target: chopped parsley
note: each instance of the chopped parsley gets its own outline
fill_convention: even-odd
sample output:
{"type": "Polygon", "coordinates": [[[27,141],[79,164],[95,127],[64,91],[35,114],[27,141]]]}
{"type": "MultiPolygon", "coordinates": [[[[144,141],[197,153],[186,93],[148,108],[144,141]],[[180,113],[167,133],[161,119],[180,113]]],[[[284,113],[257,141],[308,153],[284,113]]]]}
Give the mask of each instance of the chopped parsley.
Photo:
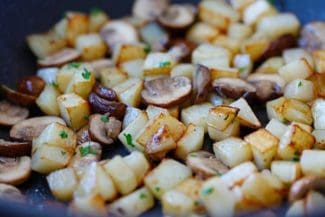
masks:
{"type": "Polygon", "coordinates": [[[109,116],[106,114],[101,116],[101,121],[105,123],[109,122],[109,116]]]}
{"type": "Polygon", "coordinates": [[[59,135],[62,139],[67,139],[68,138],[68,134],[63,130],[62,130],[59,135]]]}
{"type": "Polygon", "coordinates": [[[66,154],[66,152],[65,151],[61,151],[61,153],[64,157],[66,154]]]}
{"type": "Polygon", "coordinates": [[[141,198],[139,199],[143,199],[147,198],[147,195],[143,193],[141,193],[139,197],[141,198]]]}
{"type": "Polygon", "coordinates": [[[58,88],[58,84],[57,83],[53,81],[51,84],[54,88],[58,88]]]}
{"type": "Polygon", "coordinates": [[[202,195],[205,196],[209,195],[209,194],[213,193],[214,189],[215,188],[209,187],[211,188],[206,188],[202,190],[202,195]]]}
{"type": "Polygon", "coordinates": [[[81,65],[81,63],[77,62],[73,62],[69,64],[68,67],[69,68],[76,68],[76,69],[80,67],[81,65]]]}
{"type": "Polygon", "coordinates": [[[155,191],[158,192],[160,192],[161,188],[160,190],[160,187],[155,187],[155,191]]]}
{"type": "Polygon", "coordinates": [[[151,46],[150,45],[146,45],[144,48],[144,52],[147,54],[151,52],[151,46]]]}
{"type": "Polygon", "coordinates": [[[191,153],[190,156],[193,157],[197,157],[197,154],[195,153],[191,153]]]}
{"type": "Polygon", "coordinates": [[[224,118],[224,120],[227,120],[229,118],[229,114],[227,114],[224,118]]]}
{"type": "Polygon", "coordinates": [[[293,157],[292,160],[292,161],[297,162],[300,160],[300,157],[298,152],[295,152],[293,157]]]}
{"type": "Polygon", "coordinates": [[[85,80],[89,80],[91,75],[91,73],[92,72],[88,71],[85,67],[83,73],[82,71],[82,76],[85,80]]]}
{"type": "Polygon", "coordinates": [[[247,67],[242,67],[238,68],[239,72],[242,73],[246,71],[247,67]]]}
{"type": "Polygon", "coordinates": [[[126,139],[128,145],[134,148],[135,146],[132,141],[132,135],[130,134],[123,134],[123,135],[126,139]]]}
{"type": "Polygon", "coordinates": [[[103,11],[103,10],[97,7],[93,7],[95,8],[91,8],[90,13],[91,16],[96,16],[104,12],[103,11]]]}
{"type": "Polygon", "coordinates": [[[160,68],[165,68],[166,67],[171,66],[171,62],[170,61],[166,61],[164,62],[160,62],[159,67],[160,68]]]}
{"type": "Polygon", "coordinates": [[[299,87],[301,87],[303,85],[301,81],[299,81],[298,86],[299,87]]]}
{"type": "Polygon", "coordinates": [[[85,115],[87,116],[84,116],[84,120],[89,121],[89,116],[85,115]]]}
{"type": "Polygon", "coordinates": [[[83,157],[84,157],[90,154],[96,155],[97,153],[96,151],[91,148],[90,143],[89,145],[85,147],[81,146],[80,145],[79,150],[82,158],[83,157]]]}

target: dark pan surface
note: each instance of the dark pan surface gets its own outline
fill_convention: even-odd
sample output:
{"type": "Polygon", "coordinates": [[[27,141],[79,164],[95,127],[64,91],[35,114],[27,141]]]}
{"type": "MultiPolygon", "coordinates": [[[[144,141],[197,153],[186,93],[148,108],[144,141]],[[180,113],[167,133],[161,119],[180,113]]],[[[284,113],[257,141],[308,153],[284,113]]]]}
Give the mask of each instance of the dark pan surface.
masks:
{"type": "MultiPolygon", "coordinates": [[[[113,18],[129,15],[134,0],[31,0],[26,1],[20,0],[0,0],[0,83],[4,83],[14,87],[18,79],[24,75],[34,74],[36,70],[35,59],[25,44],[25,36],[32,33],[45,31],[63,16],[64,12],[68,10],[73,10],[88,11],[93,7],[99,7],[106,11],[113,18]]],[[[29,198],[29,204],[14,204],[7,201],[0,201],[0,217],[15,217],[26,216],[30,217],[34,216],[51,217],[57,216],[64,217],[66,213],[65,209],[58,207],[42,205],[44,201],[53,200],[44,177],[34,173],[31,179],[20,187],[29,198]]],[[[280,10],[291,11],[298,15],[303,23],[313,20],[325,20],[324,0],[311,0],[307,1],[301,0],[277,0],[276,3],[280,10]]],[[[104,158],[106,158],[118,153],[124,155],[127,153],[121,145],[105,150],[104,158]]],[[[161,216],[160,208],[158,206],[143,216],[161,216]]],[[[8,129],[4,128],[0,128],[0,136],[4,138],[8,137],[8,129]]],[[[266,119],[265,114],[258,109],[258,115],[265,123],[266,119]]],[[[172,2],[191,2],[195,3],[199,0],[178,0],[172,2]]],[[[37,116],[38,110],[34,109],[33,114],[37,116]]]]}

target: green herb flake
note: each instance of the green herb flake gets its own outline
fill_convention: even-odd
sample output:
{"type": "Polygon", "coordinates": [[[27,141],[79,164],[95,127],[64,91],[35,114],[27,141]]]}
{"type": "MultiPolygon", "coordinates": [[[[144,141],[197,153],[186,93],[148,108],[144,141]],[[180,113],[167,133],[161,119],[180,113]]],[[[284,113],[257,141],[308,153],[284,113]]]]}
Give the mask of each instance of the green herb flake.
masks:
{"type": "Polygon", "coordinates": [[[159,67],[160,68],[164,68],[170,66],[171,66],[171,62],[169,61],[163,61],[165,62],[160,62],[159,67]]]}
{"type": "Polygon", "coordinates": [[[64,157],[66,154],[66,152],[65,151],[61,151],[61,153],[64,157]]]}
{"type": "Polygon", "coordinates": [[[227,120],[229,117],[228,113],[224,118],[224,120],[227,120]]]}
{"type": "Polygon", "coordinates": [[[292,161],[297,162],[299,162],[300,158],[299,153],[297,152],[295,152],[293,157],[292,160],[292,161]]]}
{"type": "Polygon", "coordinates": [[[85,80],[89,80],[91,75],[91,72],[85,68],[84,69],[83,73],[82,71],[82,76],[85,80]]]}
{"type": "Polygon", "coordinates": [[[132,141],[132,135],[130,134],[123,134],[123,135],[126,139],[128,145],[134,148],[135,146],[132,141]]]}
{"type": "Polygon", "coordinates": [[[82,157],[84,157],[90,154],[96,155],[97,153],[96,151],[92,149],[90,145],[84,147],[82,146],[80,146],[79,149],[81,156],[82,157]]]}
{"type": "Polygon", "coordinates": [[[202,195],[205,196],[210,195],[212,192],[213,194],[214,188],[210,187],[211,188],[206,188],[202,190],[202,195]]]}
{"type": "Polygon", "coordinates": [[[216,171],[216,175],[218,176],[222,176],[224,174],[219,172],[220,171],[216,171]]]}
{"type": "Polygon", "coordinates": [[[298,86],[299,87],[301,87],[303,85],[301,81],[299,81],[298,86]]]}
{"type": "Polygon", "coordinates": [[[101,116],[101,121],[105,123],[109,122],[109,116],[106,114],[101,116]]]}
{"type": "Polygon", "coordinates": [[[190,156],[193,157],[197,157],[197,154],[195,153],[191,153],[190,156]]]}
{"type": "Polygon", "coordinates": [[[59,135],[62,139],[67,139],[68,138],[68,134],[63,130],[62,130],[59,135]]]}
{"type": "Polygon", "coordinates": [[[69,63],[68,68],[73,68],[78,69],[81,65],[81,63],[77,62],[71,62],[73,63],[69,63]]]}
{"type": "Polygon", "coordinates": [[[147,54],[151,52],[151,46],[150,45],[146,45],[144,48],[144,52],[147,54]]]}
{"type": "Polygon", "coordinates": [[[155,191],[158,192],[160,192],[161,188],[160,190],[160,187],[155,187],[155,191]]]}
{"type": "Polygon", "coordinates": [[[141,193],[139,197],[141,198],[139,199],[143,199],[147,198],[147,195],[145,193],[141,193]]]}
{"type": "Polygon", "coordinates": [[[239,69],[238,67],[239,73],[244,73],[247,69],[247,67],[240,67],[239,69]]]}
{"type": "Polygon", "coordinates": [[[95,8],[91,8],[90,13],[91,16],[96,16],[103,13],[103,10],[97,7],[93,7],[95,8]]]}
{"type": "Polygon", "coordinates": [[[88,117],[87,115],[83,117],[84,120],[89,121],[89,115],[88,117]]]}
{"type": "Polygon", "coordinates": [[[51,84],[54,88],[58,88],[58,84],[57,83],[53,81],[51,84]]]}
{"type": "Polygon", "coordinates": [[[197,200],[195,201],[194,202],[194,206],[199,206],[200,204],[201,203],[197,200]]]}

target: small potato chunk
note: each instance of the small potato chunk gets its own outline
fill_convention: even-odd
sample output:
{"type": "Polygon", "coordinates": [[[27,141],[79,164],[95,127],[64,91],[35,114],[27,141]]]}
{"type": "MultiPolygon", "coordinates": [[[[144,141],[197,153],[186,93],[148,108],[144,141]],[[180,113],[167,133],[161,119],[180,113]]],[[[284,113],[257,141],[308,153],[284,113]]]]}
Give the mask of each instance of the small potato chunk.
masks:
{"type": "Polygon", "coordinates": [[[163,195],[161,203],[162,203],[162,208],[164,215],[174,217],[185,217],[190,216],[193,212],[195,204],[195,202],[192,198],[188,196],[183,193],[176,190],[172,190],[167,192],[163,195]]]}
{"type": "Polygon", "coordinates": [[[253,63],[249,55],[247,54],[238,54],[234,57],[233,62],[234,67],[238,69],[240,74],[241,79],[242,78],[245,78],[252,72],[253,68],[253,63]]]}
{"type": "Polygon", "coordinates": [[[291,217],[304,216],[305,214],[305,200],[303,199],[299,200],[298,200],[293,203],[289,208],[286,213],[285,217],[291,217]]]}
{"type": "Polygon", "coordinates": [[[312,75],[313,74],[313,70],[312,68],[305,58],[303,58],[293,61],[292,61],[280,68],[279,71],[280,76],[287,82],[294,81],[292,80],[299,79],[304,79],[312,75]]]}
{"type": "Polygon", "coordinates": [[[244,9],[243,14],[243,20],[245,24],[250,25],[255,25],[263,17],[270,15],[274,15],[276,12],[275,8],[273,8],[269,2],[265,0],[257,0],[244,9]]]}
{"type": "Polygon", "coordinates": [[[85,68],[90,71],[91,71],[91,67],[89,64],[85,64],[77,62],[73,62],[65,65],[59,69],[59,70],[56,74],[56,83],[60,92],[64,93],[68,85],[72,79],[74,74],[81,69],[85,68]]]}
{"type": "Polygon", "coordinates": [[[207,121],[207,117],[209,113],[210,108],[211,108],[214,106],[210,103],[202,103],[204,104],[193,105],[182,110],[181,113],[181,120],[185,125],[189,125],[191,123],[197,126],[200,126],[204,128],[204,130],[205,134],[208,130],[207,121]]]}
{"type": "Polygon", "coordinates": [[[236,11],[230,6],[222,1],[203,0],[199,5],[199,16],[201,20],[217,28],[225,31],[231,22],[235,22],[239,20],[239,15],[237,11],[236,11]]]}
{"type": "Polygon", "coordinates": [[[116,93],[119,100],[121,102],[129,106],[136,107],[138,107],[141,101],[141,92],[143,89],[144,84],[143,80],[136,78],[131,78],[113,87],[113,89],[116,93]]]}
{"type": "Polygon", "coordinates": [[[215,177],[210,179],[203,183],[203,185],[200,192],[200,198],[203,202],[204,205],[207,210],[208,214],[211,216],[217,216],[230,217],[234,216],[235,208],[235,198],[233,193],[229,190],[227,186],[223,181],[223,180],[218,177],[215,177]]]}
{"type": "Polygon", "coordinates": [[[73,212],[75,212],[87,215],[94,216],[103,216],[101,217],[107,216],[107,211],[104,199],[99,195],[95,194],[93,194],[88,196],[82,197],[75,197],[71,203],[70,206],[73,212]]]}
{"type": "Polygon", "coordinates": [[[136,191],[117,200],[108,206],[108,211],[113,214],[117,216],[130,217],[135,217],[139,216],[153,207],[155,202],[153,196],[149,190],[145,187],[143,187],[136,191]]]}
{"type": "Polygon", "coordinates": [[[315,63],[315,70],[319,73],[325,73],[325,50],[317,50],[313,52],[313,56],[315,63]]]}
{"type": "Polygon", "coordinates": [[[305,103],[298,100],[292,99],[286,99],[283,105],[282,110],[284,119],[288,121],[294,121],[309,125],[311,125],[313,122],[312,114],[311,112],[311,108],[305,103]]]}
{"type": "Polygon", "coordinates": [[[229,125],[233,123],[236,118],[239,111],[239,109],[234,107],[219,105],[221,106],[217,106],[210,109],[209,112],[207,119],[207,125],[216,129],[222,131],[226,129],[229,125]]]}
{"type": "Polygon", "coordinates": [[[167,53],[160,53],[156,52],[158,53],[150,53],[146,58],[144,64],[144,74],[145,76],[152,75],[168,75],[174,66],[176,62],[175,58],[171,55],[167,53]]]}
{"type": "Polygon", "coordinates": [[[137,108],[128,106],[126,109],[125,115],[124,116],[122,128],[124,129],[138,117],[143,111],[137,108]]]}
{"type": "Polygon", "coordinates": [[[151,120],[155,118],[160,114],[162,113],[165,114],[169,114],[168,110],[164,108],[159,107],[151,105],[149,105],[146,110],[149,120],[151,120]]]}
{"type": "Polygon", "coordinates": [[[284,96],[288,98],[291,98],[299,100],[306,102],[311,101],[316,97],[316,93],[315,91],[313,82],[307,80],[299,79],[295,79],[287,84],[284,91],[284,96]]]}
{"type": "MultiPolygon", "coordinates": [[[[211,78],[212,80],[222,78],[239,78],[240,76],[240,74],[239,69],[235,68],[221,67],[213,67],[215,68],[211,68],[211,78]]],[[[210,61],[205,61],[204,64],[212,66],[210,64],[210,61]]],[[[212,60],[211,60],[213,64],[214,61],[212,60]]]]}
{"type": "Polygon", "coordinates": [[[325,149],[325,130],[314,130],[312,133],[313,137],[314,136],[316,144],[315,142],[315,148],[320,149],[325,149]]]}
{"type": "Polygon", "coordinates": [[[137,60],[133,60],[125,62],[122,64],[121,64],[120,68],[122,71],[127,73],[128,77],[133,77],[143,79],[144,77],[144,69],[143,71],[144,65],[144,60],[142,59],[135,59],[137,60]]]}
{"type": "Polygon", "coordinates": [[[285,120],[283,113],[283,106],[286,100],[286,98],[282,97],[275,99],[267,102],[266,105],[267,115],[269,120],[274,119],[278,120],[282,122],[286,121],[285,120]]]}
{"type": "Polygon", "coordinates": [[[252,34],[253,33],[253,29],[248,25],[247,25],[240,23],[233,23],[229,25],[227,34],[229,38],[235,39],[241,41],[242,41],[249,38],[252,34]]]}
{"type": "Polygon", "coordinates": [[[102,58],[104,57],[107,51],[107,49],[106,45],[102,39],[101,38],[99,34],[95,33],[90,33],[92,34],[81,35],[76,38],[76,48],[81,54],[81,58],[85,61],[89,61],[102,58]]]}
{"type": "Polygon", "coordinates": [[[231,103],[232,104],[228,105],[239,109],[238,116],[239,122],[240,120],[241,125],[252,128],[259,128],[262,126],[260,122],[247,102],[244,98],[241,98],[236,101],[231,103]]]}
{"type": "Polygon", "coordinates": [[[310,67],[314,68],[314,61],[312,55],[308,52],[302,48],[290,48],[292,49],[288,49],[283,52],[283,55],[282,55],[286,65],[290,63],[301,59],[305,59],[309,64],[310,67]]]}
{"type": "Polygon", "coordinates": [[[132,169],[135,174],[137,178],[138,184],[140,184],[142,183],[145,176],[149,171],[150,169],[150,164],[148,160],[146,158],[143,153],[137,151],[133,151],[128,155],[123,158],[124,162],[128,165],[130,169],[132,169]]]}
{"type": "Polygon", "coordinates": [[[272,161],[276,154],[279,142],[279,139],[271,134],[271,133],[264,129],[260,129],[244,137],[245,141],[250,144],[253,153],[255,164],[256,162],[257,167],[261,170],[269,167],[272,161]]]}
{"type": "Polygon", "coordinates": [[[270,40],[268,39],[263,35],[263,37],[253,37],[247,40],[242,44],[241,48],[241,52],[249,54],[252,60],[255,61],[259,60],[262,56],[267,48],[268,48],[270,44],[270,40]]]}
{"type": "Polygon", "coordinates": [[[211,68],[215,68],[219,67],[226,68],[230,66],[231,58],[231,53],[225,48],[209,44],[202,44],[195,49],[192,54],[192,62],[195,64],[200,64],[205,66],[211,69],[211,68]]]}
{"type": "Polygon", "coordinates": [[[62,201],[68,201],[72,199],[73,193],[76,188],[77,188],[77,184],[78,182],[77,177],[73,169],[71,168],[64,168],[66,169],[58,170],[56,171],[47,176],[47,181],[50,189],[55,198],[62,201]]]}
{"type": "Polygon", "coordinates": [[[256,1],[257,0],[230,0],[230,3],[233,8],[238,11],[241,12],[248,6],[252,3],[256,1]]]}
{"type": "Polygon", "coordinates": [[[118,65],[122,64],[125,62],[140,59],[145,59],[147,52],[146,52],[149,48],[145,45],[139,43],[137,44],[122,44],[118,45],[114,48],[113,59],[113,60],[117,66],[118,65]]]}
{"type": "Polygon", "coordinates": [[[240,41],[236,39],[230,38],[224,35],[218,35],[213,41],[212,43],[215,45],[223,47],[229,50],[233,54],[235,55],[236,54],[240,51],[241,46],[240,45],[240,41]]]}
{"type": "Polygon", "coordinates": [[[311,133],[310,133],[306,131],[298,125],[293,123],[289,126],[281,137],[278,149],[278,155],[281,159],[288,160],[292,160],[294,159],[301,154],[303,150],[308,149],[310,149],[314,144],[315,140],[311,133]]]}
{"type": "Polygon", "coordinates": [[[257,68],[256,73],[267,74],[277,74],[279,69],[285,64],[284,61],[285,60],[281,57],[272,57],[263,62],[261,66],[257,68]]]}
{"type": "Polygon", "coordinates": [[[91,9],[89,16],[89,32],[99,32],[102,27],[109,21],[109,17],[108,16],[105,12],[98,8],[93,8],[95,9],[91,9]]]}
{"type": "Polygon", "coordinates": [[[191,27],[186,36],[186,39],[197,44],[208,43],[213,41],[219,34],[219,30],[210,25],[204,22],[197,22],[191,27]]]}
{"type": "Polygon", "coordinates": [[[131,192],[136,189],[137,185],[137,178],[134,172],[129,167],[125,162],[122,157],[118,156],[115,156],[114,158],[109,161],[105,164],[103,166],[106,172],[110,175],[113,180],[114,184],[116,187],[119,193],[125,195],[131,192]]]}
{"type": "Polygon", "coordinates": [[[57,100],[58,103],[60,108],[60,112],[62,117],[67,123],[67,124],[75,130],[77,130],[87,124],[87,119],[84,117],[89,117],[90,113],[90,110],[88,102],[79,96],[73,93],[69,94],[65,94],[58,97],[57,100]]]}
{"type": "Polygon", "coordinates": [[[238,120],[236,118],[225,130],[221,131],[211,126],[208,126],[208,131],[210,138],[214,140],[215,141],[219,141],[233,136],[234,137],[239,136],[240,130],[240,124],[238,120]]]}
{"type": "Polygon", "coordinates": [[[59,116],[60,114],[60,110],[57,101],[57,97],[59,97],[60,93],[58,89],[53,85],[49,84],[47,84],[41,93],[38,97],[36,101],[37,106],[41,109],[41,111],[48,115],[52,115],[59,116]]]}
{"type": "Polygon", "coordinates": [[[102,85],[107,88],[112,88],[117,85],[121,83],[126,80],[127,80],[128,76],[125,72],[123,72],[117,68],[110,67],[112,68],[106,68],[101,71],[100,72],[100,80],[102,85]]]}
{"type": "Polygon", "coordinates": [[[175,156],[180,159],[185,160],[186,160],[187,155],[192,152],[198,151],[202,149],[204,140],[204,128],[201,126],[196,126],[190,123],[187,127],[187,128],[184,134],[177,143],[177,146],[175,152],[175,156]]]}
{"type": "Polygon", "coordinates": [[[290,161],[273,161],[271,165],[271,172],[280,179],[283,183],[287,184],[291,184],[297,180],[301,177],[301,168],[299,163],[290,161]]]}
{"type": "Polygon", "coordinates": [[[324,129],[325,131],[325,100],[319,98],[313,102],[312,109],[312,114],[314,122],[314,128],[317,129],[324,129]]]}
{"type": "Polygon", "coordinates": [[[325,199],[324,195],[321,193],[314,191],[310,191],[307,195],[305,201],[306,199],[305,206],[305,213],[307,213],[307,216],[320,216],[318,215],[324,213],[325,209],[324,207],[325,199]]]}
{"type": "Polygon", "coordinates": [[[325,151],[323,150],[304,150],[300,159],[301,168],[304,175],[308,175],[325,176],[325,151]]]}
{"type": "Polygon", "coordinates": [[[251,148],[248,143],[238,138],[234,138],[232,137],[213,144],[213,150],[217,158],[221,160],[224,164],[232,168],[244,162],[252,160],[253,156],[252,153],[251,148]]]}
{"type": "Polygon", "coordinates": [[[194,78],[193,77],[194,68],[193,64],[179,64],[175,66],[172,70],[170,74],[171,77],[181,76],[188,77],[190,79],[194,78]]]}
{"type": "Polygon", "coordinates": [[[280,139],[285,132],[287,128],[287,126],[281,122],[276,119],[271,119],[267,125],[266,125],[265,129],[267,130],[279,139],[280,139]]]}
{"type": "Polygon", "coordinates": [[[144,182],[146,187],[150,188],[149,189],[154,195],[157,199],[161,199],[162,195],[169,190],[173,188],[191,176],[191,172],[189,168],[182,164],[174,160],[170,159],[165,159],[154,169],[146,176],[144,182]]]}

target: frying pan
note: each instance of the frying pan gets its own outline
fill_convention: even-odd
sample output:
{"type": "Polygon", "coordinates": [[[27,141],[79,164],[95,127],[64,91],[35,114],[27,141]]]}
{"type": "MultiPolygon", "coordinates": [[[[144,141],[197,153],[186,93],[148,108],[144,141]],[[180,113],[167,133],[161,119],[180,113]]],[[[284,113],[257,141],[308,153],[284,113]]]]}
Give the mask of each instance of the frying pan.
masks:
{"type": "MultiPolygon", "coordinates": [[[[25,42],[25,36],[32,33],[45,31],[63,16],[64,12],[68,10],[73,10],[88,11],[93,7],[99,7],[106,11],[112,18],[116,18],[130,14],[133,0],[30,0],[26,1],[20,0],[0,0],[0,82],[13,87],[16,85],[16,81],[22,76],[35,73],[36,69],[35,58],[28,49],[25,42]]],[[[19,187],[27,195],[28,201],[26,204],[21,204],[0,200],[0,217],[16,217],[25,216],[32,217],[37,216],[48,217],[67,216],[67,212],[63,205],[45,205],[44,201],[49,201],[53,200],[44,176],[34,173],[29,181],[19,187]]],[[[278,0],[273,2],[280,10],[294,12],[300,19],[304,23],[314,20],[325,20],[324,0],[278,0]]],[[[104,150],[104,158],[110,157],[116,154],[128,154],[121,144],[109,150],[104,150]]],[[[159,205],[153,209],[142,216],[162,216],[159,205]]],[[[0,128],[0,135],[2,139],[8,137],[8,128],[0,128]]],[[[257,112],[257,114],[262,121],[266,121],[265,113],[257,112]]],[[[188,2],[197,3],[199,0],[176,0],[175,2],[188,2]]],[[[39,111],[33,108],[32,115],[38,115],[39,111]]],[[[284,213],[280,211],[280,216],[284,213]]]]}

